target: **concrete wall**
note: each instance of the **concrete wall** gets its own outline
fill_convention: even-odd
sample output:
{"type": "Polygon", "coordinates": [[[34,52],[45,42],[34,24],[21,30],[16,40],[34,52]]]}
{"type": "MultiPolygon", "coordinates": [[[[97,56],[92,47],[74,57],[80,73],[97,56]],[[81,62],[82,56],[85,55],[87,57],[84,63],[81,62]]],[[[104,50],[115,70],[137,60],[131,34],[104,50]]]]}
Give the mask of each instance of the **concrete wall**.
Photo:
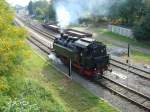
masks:
{"type": "Polygon", "coordinates": [[[112,25],[108,25],[108,30],[117,34],[131,38],[133,38],[133,31],[130,29],[125,28],[118,26],[112,25]]]}

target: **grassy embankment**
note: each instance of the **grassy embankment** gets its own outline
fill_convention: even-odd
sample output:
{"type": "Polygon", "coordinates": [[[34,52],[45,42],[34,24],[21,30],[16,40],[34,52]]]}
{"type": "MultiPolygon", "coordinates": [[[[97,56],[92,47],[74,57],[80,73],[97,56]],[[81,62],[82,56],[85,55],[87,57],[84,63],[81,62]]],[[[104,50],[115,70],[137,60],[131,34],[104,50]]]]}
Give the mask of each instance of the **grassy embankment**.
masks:
{"type": "MultiPolygon", "coordinates": [[[[116,34],[111,32],[106,29],[96,29],[95,32],[101,36],[104,36],[105,37],[104,41],[106,44],[110,44],[111,43],[111,39],[112,40],[119,42],[125,42],[130,44],[131,45],[137,46],[138,47],[150,49],[150,42],[139,42],[134,39],[132,39],[116,34]]],[[[134,62],[146,64],[150,64],[150,54],[144,53],[137,51],[132,50],[131,53],[131,57],[134,62]]],[[[102,40],[103,42],[103,39],[102,40]]]]}
{"type": "Polygon", "coordinates": [[[1,77],[1,79],[3,78],[3,83],[2,83],[4,87],[0,87],[3,88],[0,92],[0,111],[2,111],[6,110],[6,112],[13,111],[21,110],[25,110],[25,112],[116,112],[117,110],[110,106],[109,105],[109,104],[93,95],[88,91],[75,82],[71,81],[59,72],[54,69],[54,68],[44,61],[38,56],[35,53],[31,52],[31,54],[30,59],[25,60],[23,66],[24,70],[23,70],[22,74],[15,74],[12,76],[7,77],[1,77]],[[6,83],[5,80],[7,78],[8,81],[6,83]]]}

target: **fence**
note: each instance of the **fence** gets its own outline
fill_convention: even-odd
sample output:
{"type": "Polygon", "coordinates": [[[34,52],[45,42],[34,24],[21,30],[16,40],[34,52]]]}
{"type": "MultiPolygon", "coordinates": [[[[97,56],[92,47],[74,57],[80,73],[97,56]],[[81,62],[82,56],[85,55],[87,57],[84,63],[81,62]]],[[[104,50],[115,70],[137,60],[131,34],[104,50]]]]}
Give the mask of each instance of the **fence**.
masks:
{"type": "Polygon", "coordinates": [[[108,30],[117,34],[131,38],[133,38],[133,31],[131,29],[125,28],[118,26],[112,25],[108,25],[108,30]]]}

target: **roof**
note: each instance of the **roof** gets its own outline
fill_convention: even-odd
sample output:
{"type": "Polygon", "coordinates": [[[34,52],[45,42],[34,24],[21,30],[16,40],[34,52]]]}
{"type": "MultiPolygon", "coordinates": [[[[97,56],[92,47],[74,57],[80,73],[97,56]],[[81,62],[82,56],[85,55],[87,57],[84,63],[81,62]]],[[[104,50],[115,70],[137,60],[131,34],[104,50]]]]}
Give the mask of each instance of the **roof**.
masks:
{"type": "Polygon", "coordinates": [[[75,45],[82,48],[85,48],[91,44],[91,42],[82,41],[80,38],[79,40],[75,41],[75,45]]]}
{"type": "Polygon", "coordinates": [[[78,38],[79,40],[79,37],[69,36],[69,38],[77,40],[78,38]]]}
{"type": "Polygon", "coordinates": [[[81,38],[82,41],[90,42],[94,42],[96,40],[92,38],[81,38]]]}
{"type": "Polygon", "coordinates": [[[58,28],[58,26],[54,25],[49,25],[49,26],[54,28],[58,28]]]}
{"type": "Polygon", "coordinates": [[[73,31],[66,31],[73,34],[81,35],[79,36],[84,36],[85,34],[79,32],[73,31]]]}

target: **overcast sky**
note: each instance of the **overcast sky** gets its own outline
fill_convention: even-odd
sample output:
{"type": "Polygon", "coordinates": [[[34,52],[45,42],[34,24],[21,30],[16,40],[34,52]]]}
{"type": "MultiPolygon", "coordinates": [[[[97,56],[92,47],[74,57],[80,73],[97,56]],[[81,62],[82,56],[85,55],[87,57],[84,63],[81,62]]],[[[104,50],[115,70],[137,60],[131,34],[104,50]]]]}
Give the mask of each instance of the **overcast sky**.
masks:
{"type": "Polygon", "coordinates": [[[9,4],[14,6],[15,5],[17,4],[22,6],[26,6],[29,2],[31,0],[6,0],[9,4]]]}

